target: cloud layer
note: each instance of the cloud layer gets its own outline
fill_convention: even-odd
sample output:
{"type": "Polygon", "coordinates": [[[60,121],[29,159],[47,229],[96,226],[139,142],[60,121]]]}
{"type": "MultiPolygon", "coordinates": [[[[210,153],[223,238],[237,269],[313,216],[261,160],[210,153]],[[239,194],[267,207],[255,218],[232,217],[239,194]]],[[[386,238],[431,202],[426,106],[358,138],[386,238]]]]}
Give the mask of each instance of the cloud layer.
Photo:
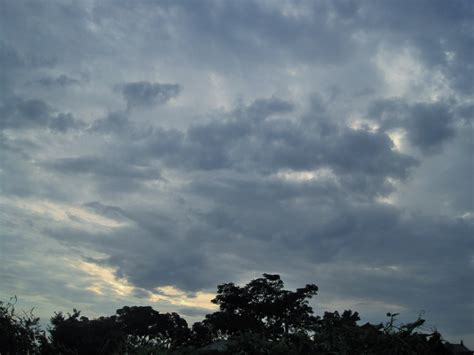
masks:
{"type": "Polygon", "coordinates": [[[16,294],[45,313],[74,306],[94,314],[104,314],[124,304],[149,303],[165,310],[177,310],[195,319],[207,311],[216,284],[229,281],[246,282],[264,272],[280,273],[291,288],[313,281],[322,289],[315,310],[353,308],[372,321],[380,321],[386,312],[401,312],[403,317],[412,318],[423,309],[430,324],[449,336],[472,339],[474,240],[472,135],[473,91],[474,6],[471,1],[280,1],[248,1],[233,2],[143,1],[92,1],[73,3],[24,1],[4,3],[0,18],[0,192],[0,270],[2,299],[16,294]]]}

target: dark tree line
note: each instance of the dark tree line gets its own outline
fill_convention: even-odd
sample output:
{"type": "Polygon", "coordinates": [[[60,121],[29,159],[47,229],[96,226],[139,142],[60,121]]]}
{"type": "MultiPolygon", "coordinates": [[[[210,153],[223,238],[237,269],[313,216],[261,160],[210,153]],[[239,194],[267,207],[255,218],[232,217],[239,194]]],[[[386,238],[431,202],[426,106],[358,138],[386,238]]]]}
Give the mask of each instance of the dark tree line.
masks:
{"type": "Polygon", "coordinates": [[[82,316],[78,310],[65,314],[57,313],[51,318],[48,332],[40,328],[39,321],[32,312],[19,314],[15,311],[14,302],[0,302],[0,354],[136,354],[447,354],[440,335],[437,331],[425,333],[419,330],[425,321],[420,318],[411,323],[396,325],[396,314],[386,314],[390,318],[386,323],[358,325],[359,317],[357,312],[345,311],[341,314],[337,312],[326,312],[322,317],[314,315],[309,300],[317,294],[318,287],[312,283],[293,291],[285,290],[279,275],[264,274],[262,278],[254,280],[242,287],[229,282],[218,286],[217,296],[211,301],[219,306],[219,311],[206,315],[204,320],[189,327],[186,321],[176,313],[161,313],[148,306],[125,307],[118,309],[114,315],[92,319],[82,316]]]}

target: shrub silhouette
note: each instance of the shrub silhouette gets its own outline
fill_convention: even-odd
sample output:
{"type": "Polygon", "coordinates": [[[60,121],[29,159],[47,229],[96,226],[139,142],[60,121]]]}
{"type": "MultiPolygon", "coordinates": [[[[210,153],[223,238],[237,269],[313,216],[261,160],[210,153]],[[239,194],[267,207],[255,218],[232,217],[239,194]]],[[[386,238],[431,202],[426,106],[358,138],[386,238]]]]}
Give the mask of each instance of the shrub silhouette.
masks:
{"type": "Polygon", "coordinates": [[[263,274],[264,277],[254,280],[242,287],[229,283],[218,285],[217,296],[211,301],[220,306],[220,311],[206,316],[203,325],[208,327],[213,339],[225,338],[230,335],[251,331],[260,334],[266,338],[275,340],[286,334],[300,332],[307,333],[312,331],[317,318],[312,315],[313,311],[308,304],[308,300],[317,293],[318,287],[314,285],[307,285],[294,291],[285,290],[283,282],[278,275],[263,274]]]}
{"type": "Polygon", "coordinates": [[[15,311],[14,302],[0,302],[0,354],[150,354],[353,354],[447,354],[440,333],[425,333],[418,331],[425,321],[420,317],[412,323],[396,324],[397,314],[386,314],[390,318],[384,323],[359,325],[359,313],[348,310],[341,312],[327,312],[321,317],[313,315],[309,300],[317,294],[318,287],[312,283],[294,291],[286,290],[279,275],[263,274],[262,278],[255,279],[242,287],[229,282],[217,286],[217,296],[211,301],[219,306],[219,311],[206,315],[205,319],[189,328],[187,322],[176,313],[161,313],[148,306],[126,306],[117,310],[115,315],[90,319],[83,316],[75,308],[72,313],[57,313],[50,319],[49,336],[40,328],[38,319],[31,312],[18,315],[15,311]]]}
{"type": "Polygon", "coordinates": [[[40,329],[39,323],[39,319],[33,315],[33,310],[24,313],[20,315],[16,313],[15,306],[17,300],[16,296],[6,302],[0,301],[0,353],[15,354],[37,353],[40,350],[41,344],[46,342],[45,332],[40,329]]]}

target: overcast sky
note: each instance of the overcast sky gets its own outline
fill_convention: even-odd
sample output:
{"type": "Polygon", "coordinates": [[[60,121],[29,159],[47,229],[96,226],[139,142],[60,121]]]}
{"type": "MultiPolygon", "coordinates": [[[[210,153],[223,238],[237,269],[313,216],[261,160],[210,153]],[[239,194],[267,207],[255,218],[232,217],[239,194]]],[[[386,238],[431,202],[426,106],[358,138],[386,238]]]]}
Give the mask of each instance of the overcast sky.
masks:
{"type": "Polygon", "coordinates": [[[289,288],[316,283],[321,289],[313,304],[316,311],[353,309],[362,313],[364,321],[383,322],[386,312],[401,312],[401,320],[414,320],[422,310],[429,325],[454,340],[463,339],[474,346],[474,232],[473,227],[474,1],[448,1],[328,1],[126,1],[26,1],[0,0],[0,300],[17,294],[20,308],[36,306],[36,314],[47,319],[53,311],[79,309],[89,316],[110,314],[123,305],[148,304],[163,312],[174,310],[195,321],[214,308],[209,302],[221,282],[245,283],[265,272],[280,274],[289,288]]]}

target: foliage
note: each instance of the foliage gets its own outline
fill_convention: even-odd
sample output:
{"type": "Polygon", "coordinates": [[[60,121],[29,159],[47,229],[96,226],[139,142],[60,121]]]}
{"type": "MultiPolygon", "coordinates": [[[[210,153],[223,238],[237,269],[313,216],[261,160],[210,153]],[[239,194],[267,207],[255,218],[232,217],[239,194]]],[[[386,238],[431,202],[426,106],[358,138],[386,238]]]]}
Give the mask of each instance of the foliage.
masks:
{"type": "Polygon", "coordinates": [[[314,342],[316,345],[316,352],[323,354],[378,354],[382,353],[387,354],[443,354],[444,350],[439,333],[435,332],[428,334],[418,332],[419,327],[423,325],[424,320],[419,318],[413,323],[402,324],[397,326],[395,322],[397,314],[387,314],[391,319],[384,324],[375,325],[367,323],[361,327],[356,323],[360,319],[357,312],[347,311],[343,312],[341,315],[337,312],[326,312],[323,317],[318,323],[317,330],[314,336],[314,342]]]}
{"type": "Polygon", "coordinates": [[[33,353],[38,352],[40,345],[45,340],[44,332],[40,330],[39,319],[33,315],[33,309],[20,315],[15,312],[15,304],[18,298],[14,297],[5,303],[5,302],[0,301],[0,353],[18,354],[33,353]]]}
{"type": "Polygon", "coordinates": [[[124,348],[125,344],[123,335],[117,324],[115,316],[109,317],[102,317],[90,320],[86,317],[80,315],[80,311],[74,309],[72,313],[68,313],[66,317],[61,312],[56,314],[51,318],[50,337],[51,351],[56,353],[69,354],[97,354],[114,353],[124,348]]]}
{"type": "Polygon", "coordinates": [[[227,283],[219,285],[213,303],[219,305],[219,311],[207,315],[203,321],[195,323],[190,330],[186,321],[176,313],[161,313],[148,306],[122,307],[112,316],[90,319],[81,315],[80,311],[74,309],[72,313],[56,313],[50,320],[49,337],[39,328],[39,320],[31,312],[20,315],[15,313],[14,302],[0,303],[0,353],[15,354],[137,354],[337,354],[345,355],[360,354],[446,354],[439,332],[424,333],[420,331],[425,321],[420,317],[412,323],[397,324],[397,314],[386,313],[389,318],[385,323],[359,325],[360,318],[358,313],[347,310],[343,312],[325,312],[322,317],[314,316],[308,301],[318,292],[318,286],[311,284],[293,291],[285,290],[279,275],[263,274],[262,278],[254,280],[243,286],[227,283]]]}
{"type": "Polygon", "coordinates": [[[219,305],[220,311],[207,316],[203,323],[210,328],[211,332],[215,338],[227,337],[245,331],[251,331],[257,334],[261,334],[268,338],[277,339],[286,334],[300,332],[310,332],[317,318],[312,316],[313,310],[308,304],[308,300],[318,292],[318,286],[311,284],[293,291],[285,290],[283,282],[278,275],[263,274],[263,278],[257,279],[242,287],[229,283],[218,285],[217,296],[211,301],[219,305]]]}
{"type": "Polygon", "coordinates": [[[161,314],[148,306],[140,307],[128,307],[126,306],[116,311],[118,316],[117,320],[120,328],[126,336],[128,347],[134,349],[152,346],[156,348],[167,349],[173,349],[185,344],[188,340],[190,332],[186,321],[176,313],[171,313],[161,314]]]}
{"type": "Polygon", "coordinates": [[[149,353],[158,349],[174,349],[186,343],[189,337],[189,329],[185,320],[175,313],[162,314],[148,306],[136,306],[132,307],[124,307],[118,310],[115,315],[108,317],[102,317],[91,320],[86,317],[80,316],[80,311],[75,310],[65,316],[61,313],[57,313],[51,318],[50,337],[51,349],[56,352],[67,354],[104,354],[125,352],[138,353],[149,353]]]}

